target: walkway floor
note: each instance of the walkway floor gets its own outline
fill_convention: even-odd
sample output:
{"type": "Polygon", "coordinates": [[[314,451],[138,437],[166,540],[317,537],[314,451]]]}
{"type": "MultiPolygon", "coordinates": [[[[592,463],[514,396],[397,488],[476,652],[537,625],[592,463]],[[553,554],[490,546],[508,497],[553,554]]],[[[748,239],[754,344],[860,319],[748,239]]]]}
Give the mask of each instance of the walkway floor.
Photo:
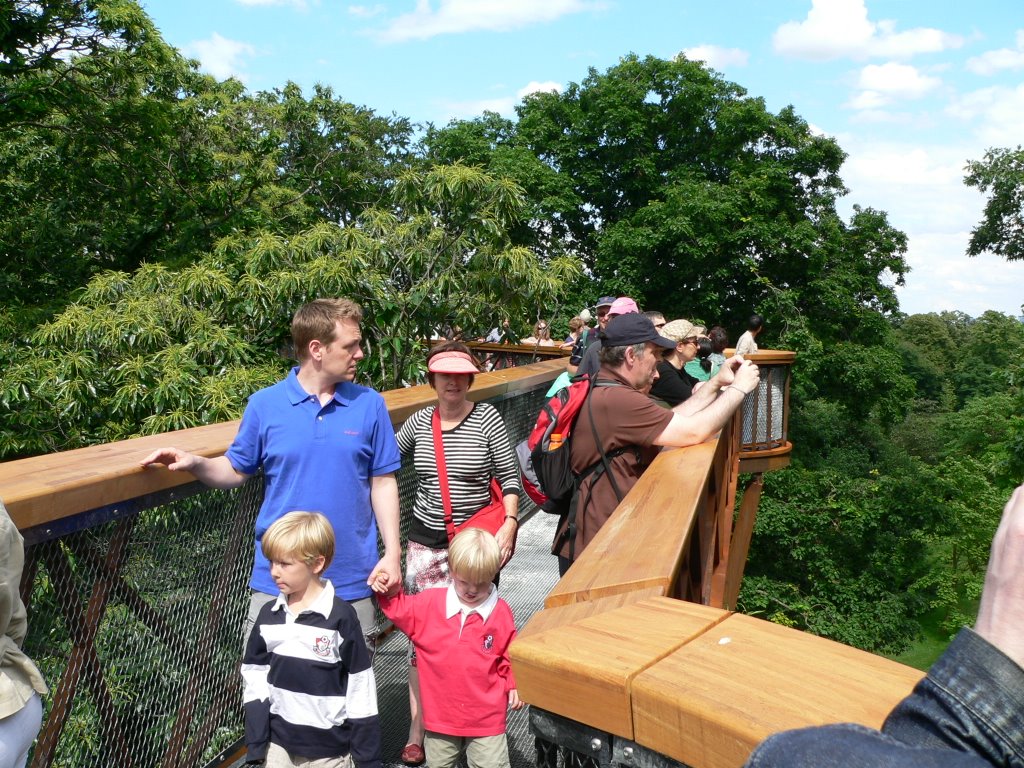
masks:
{"type": "MultiPolygon", "coordinates": [[[[521,627],[534,612],[541,609],[545,597],[557,579],[557,562],[549,552],[556,521],[556,516],[538,512],[524,522],[519,537],[515,556],[502,572],[500,593],[513,609],[517,626],[521,627]]],[[[404,635],[394,631],[378,650],[375,663],[383,734],[383,754],[385,766],[401,766],[399,756],[407,735],[409,711],[408,705],[406,652],[407,641],[404,635]]],[[[510,712],[508,733],[512,768],[526,768],[534,765],[534,741],[528,730],[528,707],[516,712],[510,712]]]]}

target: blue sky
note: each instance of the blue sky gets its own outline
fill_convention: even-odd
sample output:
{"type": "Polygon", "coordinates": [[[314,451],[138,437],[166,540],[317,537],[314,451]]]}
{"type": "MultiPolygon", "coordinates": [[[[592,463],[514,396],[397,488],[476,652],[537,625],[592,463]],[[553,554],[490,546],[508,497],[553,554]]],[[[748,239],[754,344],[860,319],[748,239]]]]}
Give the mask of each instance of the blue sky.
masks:
{"type": "Polygon", "coordinates": [[[331,0],[142,0],[164,37],[216,77],[238,76],[252,91],[277,88],[292,80],[308,91],[316,81],[332,86],[338,96],[383,114],[396,113],[420,123],[475,117],[487,108],[514,118],[513,106],[528,92],[582,81],[591,67],[603,72],[628,53],[669,58],[681,52],[702,60],[777,111],[789,103],[818,131],[835,136],[849,156],[841,174],[851,193],[842,201],[845,212],[854,204],[886,210],[892,223],[910,236],[908,285],[900,291],[901,308],[910,313],[958,309],[976,316],[989,308],[1015,315],[1024,313],[1024,262],[1010,263],[991,255],[971,259],[964,254],[970,230],[979,221],[984,197],[962,184],[966,160],[981,159],[987,147],[1024,144],[1024,4],[1017,0],[977,0],[968,4],[928,0],[424,0],[352,3],[331,0]]]}

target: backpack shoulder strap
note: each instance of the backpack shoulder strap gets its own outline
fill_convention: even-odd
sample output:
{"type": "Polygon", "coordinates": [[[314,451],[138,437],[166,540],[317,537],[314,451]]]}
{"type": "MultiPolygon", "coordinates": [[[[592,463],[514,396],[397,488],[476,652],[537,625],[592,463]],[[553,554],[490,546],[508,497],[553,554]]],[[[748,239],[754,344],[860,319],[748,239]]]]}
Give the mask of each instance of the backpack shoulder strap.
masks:
{"type": "MultiPolygon", "coordinates": [[[[596,448],[600,454],[602,464],[614,491],[617,501],[621,503],[623,496],[618,487],[610,468],[609,458],[604,449],[603,442],[599,435],[593,415],[592,406],[592,399],[589,395],[593,392],[593,388],[588,394],[587,401],[588,413],[591,423],[592,430],[596,448]]],[[[595,376],[593,387],[601,386],[623,386],[617,382],[603,382],[595,376]]]]}

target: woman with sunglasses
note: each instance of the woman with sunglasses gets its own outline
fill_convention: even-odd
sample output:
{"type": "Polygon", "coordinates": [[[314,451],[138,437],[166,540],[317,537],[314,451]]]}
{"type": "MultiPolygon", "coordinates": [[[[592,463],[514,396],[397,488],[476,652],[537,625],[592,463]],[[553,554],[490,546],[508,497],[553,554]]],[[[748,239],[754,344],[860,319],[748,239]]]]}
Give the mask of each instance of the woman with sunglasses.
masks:
{"type": "Polygon", "coordinates": [[[651,388],[650,396],[665,403],[671,408],[690,397],[693,387],[699,380],[687,373],[685,369],[686,364],[696,358],[698,353],[698,338],[706,333],[704,327],[694,325],[687,320],[679,319],[667,323],[660,331],[662,336],[676,342],[674,349],[667,350],[664,357],[657,365],[658,377],[651,388]]]}
{"type": "Polygon", "coordinates": [[[554,346],[555,342],[551,338],[550,326],[546,320],[541,319],[536,322],[533,328],[533,334],[526,338],[522,339],[521,344],[539,346],[554,346]]]}

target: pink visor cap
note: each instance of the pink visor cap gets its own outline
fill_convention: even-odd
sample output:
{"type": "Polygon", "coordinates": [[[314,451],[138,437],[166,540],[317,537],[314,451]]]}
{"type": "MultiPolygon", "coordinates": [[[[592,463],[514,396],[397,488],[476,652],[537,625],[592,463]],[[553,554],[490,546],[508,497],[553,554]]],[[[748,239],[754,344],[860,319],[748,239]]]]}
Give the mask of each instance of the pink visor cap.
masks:
{"type": "Polygon", "coordinates": [[[609,311],[609,316],[624,315],[634,313],[639,313],[639,309],[635,301],[628,297],[618,297],[611,305],[609,311]]]}
{"type": "Polygon", "coordinates": [[[428,371],[432,373],[457,374],[476,374],[480,372],[473,359],[469,354],[459,351],[449,351],[440,353],[432,357],[428,363],[428,371]]]}

